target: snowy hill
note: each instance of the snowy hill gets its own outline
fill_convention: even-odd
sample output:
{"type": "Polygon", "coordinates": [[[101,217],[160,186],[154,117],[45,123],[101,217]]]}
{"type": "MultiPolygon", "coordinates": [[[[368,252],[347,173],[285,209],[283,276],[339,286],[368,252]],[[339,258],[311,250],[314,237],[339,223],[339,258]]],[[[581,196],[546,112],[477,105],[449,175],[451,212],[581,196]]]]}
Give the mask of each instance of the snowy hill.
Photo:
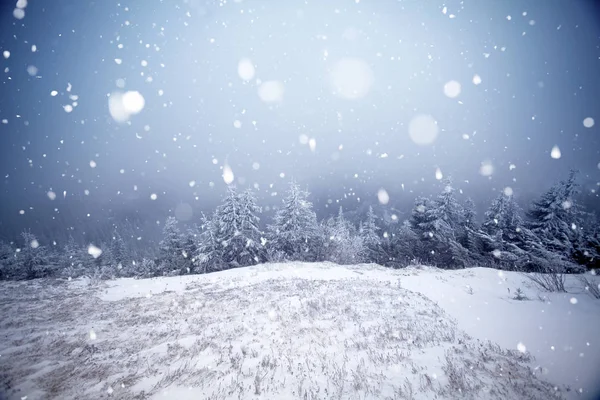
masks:
{"type": "Polygon", "coordinates": [[[600,317],[600,302],[582,292],[573,280],[570,294],[543,294],[542,301],[523,275],[481,268],[453,271],[414,267],[396,271],[374,265],[340,266],[327,263],[267,264],[203,275],[142,280],[122,279],[91,285],[81,280],[66,282],[50,280],[0,283],[0,395],[12,399],[76,398],[163,399],[290,399],[294,398],[313,399],[427,399],[434,398],[511,399],[594,398],[600,361],[600,317]],[[531,300],[513,301],[513,292],[520,287],[531,300]]]}

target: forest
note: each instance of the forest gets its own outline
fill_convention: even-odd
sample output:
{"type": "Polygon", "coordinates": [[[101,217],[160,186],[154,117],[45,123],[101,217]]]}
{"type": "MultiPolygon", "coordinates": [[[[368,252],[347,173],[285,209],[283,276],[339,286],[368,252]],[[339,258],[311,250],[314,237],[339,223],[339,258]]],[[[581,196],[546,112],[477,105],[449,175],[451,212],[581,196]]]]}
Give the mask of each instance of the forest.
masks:
{"type": "MultiPolygon", "coordinates": [[[[376,214],[371,206],[358,225],[349,221],[340,206],[337,216],[318,221],[307,191],[292,181],[272,220],[265,224],[260,220],[261,208],[251,190],[240,191],[230,184],[221,203],[211,215],[203,215],[195,224],[182,227],[175,217],[168,217],[162,227],[162,238],[156,247],[142,248],[135,246],[136,236],[115,224],[111,233],[99,243],[79,244],[78,238],[70,236],[66,243],[41,243],[32,231],[26,230],[14,241],[0,243],[0,278],[4,280],[25,280],[48,277],[56,277],[70,279],[85,276],[96,279],[113,279],[119,277],[149,277],[200,274],[268,262],[299,261],[329,261],[340,264],[374,263],[393,268],[400,268],[413,264],[432,265],[446,270],[478,266],[507,270],[555,275],[582,272],[599,267],[600,233],[597,217],[583,208],[578,201],[577,171],[571,171],[568,177],[552,186],[523,211],[515,200],[511,189],[507,188],[495,198],[481,218],[477,218],[474,201],[468,199],[462,204],[458,201],[450,178],[442,180],[440,193],[433,198],[421,197],[416,198],[409,218],[403,222],[394,217],[388,222],[376,214]]],[[[559,281],[558,286],[550,289],[561,290],[559,281]]]]}

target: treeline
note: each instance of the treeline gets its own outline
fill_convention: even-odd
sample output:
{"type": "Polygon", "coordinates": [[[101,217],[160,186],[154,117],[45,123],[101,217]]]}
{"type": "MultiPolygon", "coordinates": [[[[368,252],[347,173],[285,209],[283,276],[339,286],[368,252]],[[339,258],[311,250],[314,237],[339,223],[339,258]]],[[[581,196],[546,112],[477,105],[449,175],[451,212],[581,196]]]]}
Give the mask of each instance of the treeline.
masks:
{"type": "Polygon", "coordinates": [[[149,277],[211,272],[272,261],[330,261],[341,264],[372,262],[397,269],[415,262],[449,269],[480,266],[528,272],[574,273],[599,266],[600,244],[600,228],[595,216],[584,211],[577,201],[576,173],[572,171],[567,180],[557,183],[530,205],[526,213],[522,212],[509,189],[495,198],[478,225],[473,201],[469,200],[461,205],[449,180],[443,181],[441,192],[435,198],[418,197],[408,220],[401,222],[384,222],[370,207],[363,221],[357,226],[346,219],[341,207],[337,216],[319,222],[308,198],[309,193],[293,182],[269,225],[262,231],[259,216],[261,210],[252,191],[238,192],[234,186],[229,187],[221,205],[209,216],[203,215],[198,223],[182,231],[174,217],[169,217],[163,227],[163,236],[157,249],[151,249],[145,256],[131,250],[117,229],[100,245],[81,246],[71,237],[64,246],[40,244],[31,232],[24,232],[18,246],[14,243],[0,243],[0,279],[31,279],[50,276],[69,277],[89,276],[104,279],[119,277],[149,277]]]}

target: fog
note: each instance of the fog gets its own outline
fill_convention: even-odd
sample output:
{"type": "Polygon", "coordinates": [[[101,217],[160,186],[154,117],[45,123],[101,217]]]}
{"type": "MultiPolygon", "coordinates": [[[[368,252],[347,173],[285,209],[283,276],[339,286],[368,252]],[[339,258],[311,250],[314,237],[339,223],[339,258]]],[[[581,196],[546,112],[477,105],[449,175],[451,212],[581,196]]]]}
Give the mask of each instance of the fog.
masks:
{"type": "Polygon", "coordinates": [[[597,208],[600,177],[599,27],[593,2],[540,1],[446,2],[348,0],[326,1],[146,1],[142,2],[84,1],[29,2],[21,19],[13,15],[14,4],[5,2],[0,8],[0,69],[0,172],[3,177],[0,194],[0,231],[3,238],[13,239],[23,228],[57,238],[70,229],[81,232],[108,221],[130,218],[150,228],[171,214],[186,222],[195,222],[202,211],[210,212],[224,195],[228,180],[241,188],[254,188],[266,216],[292,179],[309,189],[319,218],[335,213],[340,205],[350,212],[378,202],[378,190],[385,189],[390,201],[378,209],[406,218],[416,196],[439,192],[439,178],[451,176],[461,198],[472,197],[481,213],[503,188],[511,187],[522,206],[574,168],[580,170],[581,202],[597,208]]]}

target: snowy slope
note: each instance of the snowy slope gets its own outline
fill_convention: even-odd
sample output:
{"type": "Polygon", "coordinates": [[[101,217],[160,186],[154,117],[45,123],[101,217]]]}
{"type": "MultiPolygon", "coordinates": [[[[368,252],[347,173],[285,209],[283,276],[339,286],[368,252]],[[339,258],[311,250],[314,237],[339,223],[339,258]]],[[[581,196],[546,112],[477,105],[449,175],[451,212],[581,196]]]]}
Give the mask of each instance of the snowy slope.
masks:
{"type": "Polygon", "coordinates": [[[412,398],[417,399],[440,398],[592,398],[593,371],[598,369],[598,345],[592,332],[597,332],[600,303],[583,295],[549,295],[550,304],[539,301],[533,291],[524,287],[522,275],[483,269],[444,271],[428,268],[392,270],[373,265],[341,266],[325,263],[310,264],[294,263],[261,265],[206,275],[141,280],[121,279],[90,287],[82,281],[63,283],[52,281],[0,283],[0,310],[5,318],[0,323],[0,396],[18,399],[58,398],[245,399],[412,398]],[[507,292],[520,286],[536,300],[515,302],[507,292]],[[519,341],[537,358],[516,350],[519,341]],[[583,397],[573,391],[582,387],[583,397]]]}

